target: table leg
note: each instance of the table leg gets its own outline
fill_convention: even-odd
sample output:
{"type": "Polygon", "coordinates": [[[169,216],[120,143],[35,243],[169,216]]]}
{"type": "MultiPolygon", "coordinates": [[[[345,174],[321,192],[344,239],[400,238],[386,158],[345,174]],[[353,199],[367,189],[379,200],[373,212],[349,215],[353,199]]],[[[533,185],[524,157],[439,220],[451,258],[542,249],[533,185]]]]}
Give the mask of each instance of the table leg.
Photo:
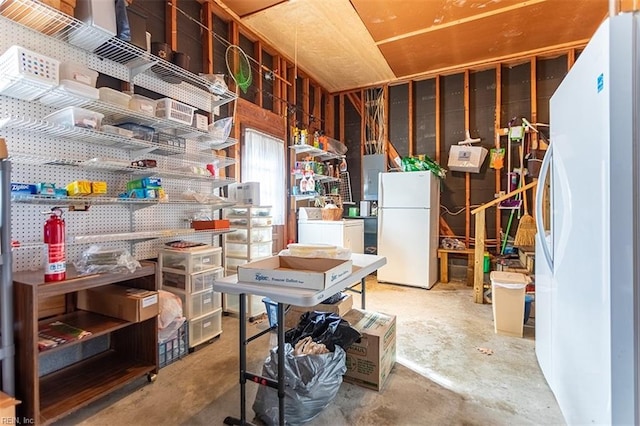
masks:
{"type": "Polygon", "coordinates": [[[278,389],[279,411],[279,425],[284,426],[285,424],[285,394],[284,390],[285,384],[285,370],[284,366],[285,360],[285,316],[284,314],[285,308],[283,303],[278,303],[278,313],[277,311],[278,319],[277,335],[278,345],[278,389]]]}
{"type": "Polygon", "coordinates": [[[230,417],[226,417],[223,422],[228,425],[243,425],[247,424],[246,419],[246,379],[245,375],[246,369],[246,348],[247,344],[246,331],[246,294],[239,294],[239,338],[240,342],[239,351],[239,360],[240,364],[239,368],[240,378],[240,419],[230,417]]]}
{"type": "Polygon", "coordinates": [[[366,308],[366,277],[365,277],[361,279],[361,301],[362,309],[365,310],[366,308]]]}

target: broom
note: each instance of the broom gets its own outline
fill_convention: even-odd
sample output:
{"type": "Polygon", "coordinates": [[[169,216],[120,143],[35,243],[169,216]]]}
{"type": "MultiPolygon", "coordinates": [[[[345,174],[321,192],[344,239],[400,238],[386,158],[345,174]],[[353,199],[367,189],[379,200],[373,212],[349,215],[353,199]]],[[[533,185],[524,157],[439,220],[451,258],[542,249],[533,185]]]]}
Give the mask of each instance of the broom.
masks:
{"type": "MultiPolygon", "coordinates": [[[[535,220],[529,213],[527,200],[526,191],[521,193],[524,204],[524,214],[520,218],[514,241],[514,245],[519,247],[534,246],[535,244],[536,225],[535,220]]],[[[526,184],[523,163],[523,149],[521,145],[519,150],[521,163],[520,168],[521,181],[523,186],[526,184]]]]}

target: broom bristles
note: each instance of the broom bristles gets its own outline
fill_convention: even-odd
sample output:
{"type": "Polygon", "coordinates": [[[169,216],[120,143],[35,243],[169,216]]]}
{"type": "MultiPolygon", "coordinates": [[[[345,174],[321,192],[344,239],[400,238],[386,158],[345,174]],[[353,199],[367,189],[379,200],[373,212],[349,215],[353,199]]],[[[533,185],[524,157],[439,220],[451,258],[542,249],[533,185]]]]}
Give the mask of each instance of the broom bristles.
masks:
{"type": "Polygon", "coordinates": [[[516,233],[514,241],[514,245],[523,247],[526,246],[531,246],[535,245],[535,236],[537,231],[536,226],[535,220],[532,215],[524,214],[520,219],[516,233]]]}

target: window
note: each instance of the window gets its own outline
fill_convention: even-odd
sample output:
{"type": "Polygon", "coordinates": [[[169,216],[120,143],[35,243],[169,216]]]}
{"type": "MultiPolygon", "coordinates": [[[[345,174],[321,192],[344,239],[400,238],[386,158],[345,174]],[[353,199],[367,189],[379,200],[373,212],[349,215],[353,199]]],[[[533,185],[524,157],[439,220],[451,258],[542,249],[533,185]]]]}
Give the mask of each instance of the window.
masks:
{"type": "Polygon", "coordinates": [[[245,129],[244,134],[244,142],[242,147],[241,170],[242,182],[260,182],[260,204],[272,207],[273,225],[285,225],[285,171],[284,142],[278,139],[252,129],[245,129]]]}

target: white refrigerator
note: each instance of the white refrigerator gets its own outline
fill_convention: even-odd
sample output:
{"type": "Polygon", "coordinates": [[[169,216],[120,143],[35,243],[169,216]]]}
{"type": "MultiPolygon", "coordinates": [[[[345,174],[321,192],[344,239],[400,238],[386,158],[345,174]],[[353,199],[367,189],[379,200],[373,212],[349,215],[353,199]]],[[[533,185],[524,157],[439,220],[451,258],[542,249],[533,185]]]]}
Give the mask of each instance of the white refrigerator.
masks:
{"type": "Polygon", "coordinates": [[[551,142],[541,168],[536,201],[538,233],[536,239],[536,353],[540,366],[568,424],[640,425],[640,335],[640,119],[640,27],[638,14],[622,14],[605,20],[550,100],[551,142]],[[549,181],[550,223],[543,222],[543,196],[545,183],[549,181]]]}
{"type": "Polygon", "coordinates": [[[429,289],[437,282],[437,261],[440,185],[439,180],[430,172],[392,172],[379,174],[378,205],[378,255],[387,257],[387,264],[377,271],[377,281],[420,287],[429,289]]]}

